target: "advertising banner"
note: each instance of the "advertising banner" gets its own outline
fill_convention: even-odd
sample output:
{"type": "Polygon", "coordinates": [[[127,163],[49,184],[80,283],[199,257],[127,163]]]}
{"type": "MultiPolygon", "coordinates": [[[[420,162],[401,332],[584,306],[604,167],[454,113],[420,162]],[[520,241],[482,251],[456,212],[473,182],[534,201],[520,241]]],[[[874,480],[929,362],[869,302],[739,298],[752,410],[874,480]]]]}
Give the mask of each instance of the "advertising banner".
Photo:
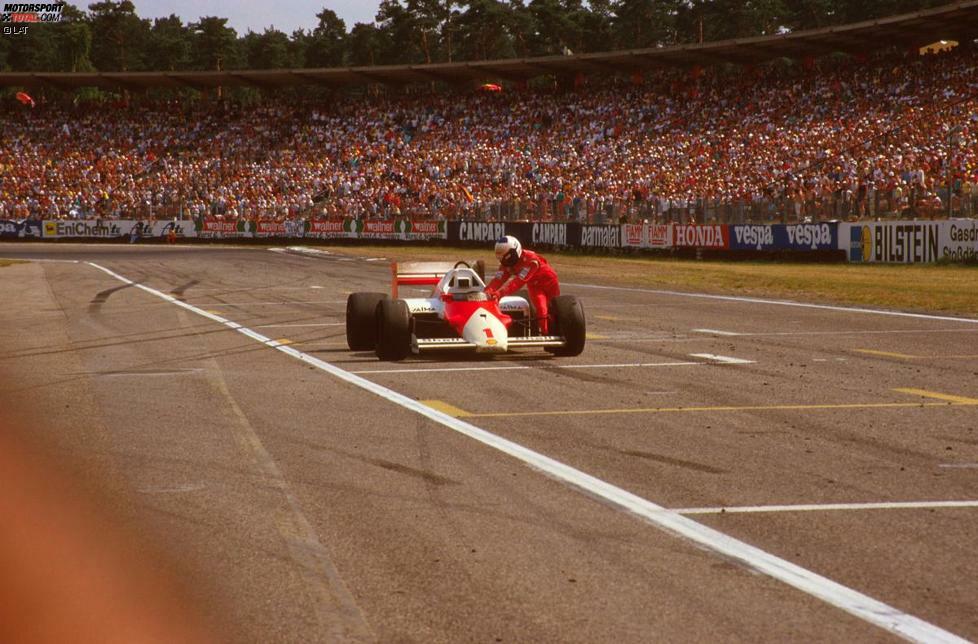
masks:
{"type": "MultiPolygon", "coordinates": [[[[786,237],[782,242],[788,250],[839,250],[839,222],[827,222],[825,223],[812,223],[788,225],[783,227],[786,237]]],[[[776,232],[776,236],[780,233],[776,232]]]]}
{"type": "Polygon", "coordinates": [[[650,248],[671,248],[673,239],[672,224],[650,224],[646,225],[647,229],[648,243],[650,248]]]}
{"type": "Polygon", "coordinates": [[[957,261],[974,260],[978,254],[978,223],[974,220],[949,220],[945,221],[909,221],[852,223],[843,224],[840,244],[846,252],[850,262],[879,263],[930,263],[942,260],[957,261]]]}
{"type": "Polygon", "coordinates": [[[621,247],[621,236],[622,230],[620,225],[582,225],[580,236],[580,248],[600,248],[609,249],[621,247]]]}
{"type": "Polygon", "coordinates": [[[399,237],[394,220],[364,220],[360,238],[375,239],[396,239],[399,237]]]}
{"type": "Polygon", "coordinates": [[[19,221],[5,220],[0,220],[0,238],[17,238],[21,236],[22,225],[19,221]]]}
{"type": "Polygon", "coordinates": [[[573,236],[569,234],[572,226],[577,227],[577,225],[565,223],[540,222],[542,223],[532,223],[531,238],[526,240],[520,241],[531,246],[544,245],[565,247],[575,243],[573,236]]]}
{"type": "Polygon", "coordinates": [[[623,247],[632,248],[649,248],[648,231],[648,226],[644,224],[623,224],[621,228],[621,243],[623,247]]]}
{"type": "Polygon", "coordinates": [[[412,220],[402,219],[396,221],[395,227],[398,232],[399,238],[410,240],[419,240],[444,239],[447,237],[446,228],[446,222],[442,220],[412,220]]]}
{"type": "Polygon", "coordinates": [[[959,262],[967,261],[972,262],[978,262],[978,220],[950,220],[942,224],[939,241],[940,259],[959,262]]]}
{"type": "Polygon", "coordinates": [[[0,220],[0,238],[4,239],[19,238],[40,238],[42,235],[42,222],[29,220],[18,221],[10,220],[0,220]]]}
{"type": "Polygon", "coordinates": [[[128,238],[135,232],[138,238],[165,238],[171,230],[175,230],[177,237],[185,238],[198,236],[194,222],[186,220],[167,221],[163,220],[153,221],[131,220],[47,220],[42,223],[34,222],[22,228],[23,236],[30,236],[35,229],[37,237],[43,235],[43,239],[78,238],[102,239],[128,238]]]}
{"type": "Polygon", "coordinates": [[[106,239],[127,236],[137,222],[129,220],[45,220],[43,224],[43,239],[75,238],[99,238],[106,239]]]}
{"type": "Polygon", "coordinates": [[[500,237],[507,234],[507,224],[503,222],[448,221],[448,240],[456,242],[473,242],[488,243],[493,242],[500,237]]]}
{"type": "Polygon", "coordinates": [[[206,219],[198,225],[197,232],[198,236],[206,238],[222,239],[223,238],[249,238],[253,236],[253,223],[245,220],[227,221],[211,219],[206,219]]]}
{"type": "Polygon", "coordinates": [[[156,238],[166,238],[172,229],[178,238],[191,238],[197,236],[197,232],[193,221],[185,220],[179,220],[171,221],[159,220],[154,222],[147,228],[144,224],[143,231],[144,236],[149,235],[156,238]]]}
{"type": "Polygon", "coordinates": [[[344,220],[314,220],[305,222],[305,236],[310,237],[324,239],[353,238],[358,237],[359,229],[361,222],[351,219],[344,220]]]}
{"type": "Polygon", "coordinates": [[[773,251],[790,250],[837,250],[838,223],[820,223],[818,224],[804,224],[786,225],[782,224],[764,225],[729,225],[730,248],[737,250],[773,251]]]}
{"type": "Polygon", "coordinates": [[[673,225],[673,246],[682,248],[730,249],[729,230],[727,225],[715,225],[673,225]]]}
{"type": "Polygon", "coordinates": [[[255,237],[282,237],[291,236],[286,229],[286,222],[259,221],[255,223],[255,237]]]}

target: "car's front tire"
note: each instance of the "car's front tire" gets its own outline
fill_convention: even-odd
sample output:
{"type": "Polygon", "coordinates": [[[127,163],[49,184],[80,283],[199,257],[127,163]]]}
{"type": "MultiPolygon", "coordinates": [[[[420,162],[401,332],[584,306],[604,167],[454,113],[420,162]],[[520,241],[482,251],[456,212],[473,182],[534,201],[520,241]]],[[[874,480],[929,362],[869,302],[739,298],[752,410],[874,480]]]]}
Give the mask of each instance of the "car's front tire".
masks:
{"type": "Polygon", "coordinates": [[[383,299],[376,306],[376,355],[380,360],[398,361],[403,359],[411,352],[411,316],[409,308],[406,302],[402,300],[383,299]]]}
{"type": "Polygon", "coordinates": [[[375,315],[379,302],[389,298],[387,294],[372,292],[359,292],[348,295],[346,311],[346,336],[349,349],[355,351],[369,351],[375,349],[376,341],[376,330],[375,315]]]}

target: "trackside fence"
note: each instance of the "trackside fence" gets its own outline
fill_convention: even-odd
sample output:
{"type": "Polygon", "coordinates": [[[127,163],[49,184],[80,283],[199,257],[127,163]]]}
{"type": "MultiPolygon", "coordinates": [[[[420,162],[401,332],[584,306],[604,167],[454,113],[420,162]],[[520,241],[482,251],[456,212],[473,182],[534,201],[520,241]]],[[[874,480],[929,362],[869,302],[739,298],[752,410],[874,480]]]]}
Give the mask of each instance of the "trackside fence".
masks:
{"type": "Polygon", "coordinates": [[[416,219],[348,220],[227,221],[216,219],[158,221],[138,220],[0,220],[0,240],[114,240],[134,242],[153,239],[198,239],[203,240],[268,239],[289,242],[338,239],[391,242],[445,242],[455,245],[486,245],[503,235],[514,235],[528,246],[611,252],[665,252],[680,255],[728,257],[786,254],[865,263],[893,263],[978,262],[978,220],[970,219],[772,224],[693,224],[673,223],[587,224],[574,222],[516,221],[455,221],[416,219]]]}

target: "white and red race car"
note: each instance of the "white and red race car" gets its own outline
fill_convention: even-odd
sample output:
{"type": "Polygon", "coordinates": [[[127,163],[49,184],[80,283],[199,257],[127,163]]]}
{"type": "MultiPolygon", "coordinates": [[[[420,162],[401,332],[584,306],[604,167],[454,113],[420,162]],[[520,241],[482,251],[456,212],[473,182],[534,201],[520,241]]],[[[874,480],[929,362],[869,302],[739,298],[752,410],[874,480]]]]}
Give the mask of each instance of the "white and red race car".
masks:
{"type": "Polygon", "coordinates": [[[577,356],[584,350],[586,336],[586,324],[582,305],[576,297],[568,295],[559,296],[552,301],[550,328],[553,335],[537,335],[536,324],[528,299],[518,296],[506,296],[497,301],[485,296],[484,263],[460,261],[456,263],[418,262],[392,263],[392,295],[374,292],[357,292],[347,298],[346,333],[349,349],[357,351],[374,350],[381,360],[401,360],[410,355],[436,350],[467,350],[482,354],[502,353],[521,348],[540,348],[559,356],[577,356]],[[429,297],[398,298],[401,285],[435,285],[429,297]]]}

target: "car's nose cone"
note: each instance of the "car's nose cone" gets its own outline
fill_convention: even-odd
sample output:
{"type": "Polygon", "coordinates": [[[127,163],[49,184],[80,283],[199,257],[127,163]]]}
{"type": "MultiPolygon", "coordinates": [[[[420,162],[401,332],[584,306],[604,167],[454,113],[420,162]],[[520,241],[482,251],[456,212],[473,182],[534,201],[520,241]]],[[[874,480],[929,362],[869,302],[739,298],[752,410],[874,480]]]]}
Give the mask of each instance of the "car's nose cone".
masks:
{"type": "Polygon", "coordinates": [[[476,346],[476,351],[482,353],[499,353],[508,351],[508,333],[504,324],[496,317],[482,308],[474,312],[462,329],[462,338],[476,346]]]}

